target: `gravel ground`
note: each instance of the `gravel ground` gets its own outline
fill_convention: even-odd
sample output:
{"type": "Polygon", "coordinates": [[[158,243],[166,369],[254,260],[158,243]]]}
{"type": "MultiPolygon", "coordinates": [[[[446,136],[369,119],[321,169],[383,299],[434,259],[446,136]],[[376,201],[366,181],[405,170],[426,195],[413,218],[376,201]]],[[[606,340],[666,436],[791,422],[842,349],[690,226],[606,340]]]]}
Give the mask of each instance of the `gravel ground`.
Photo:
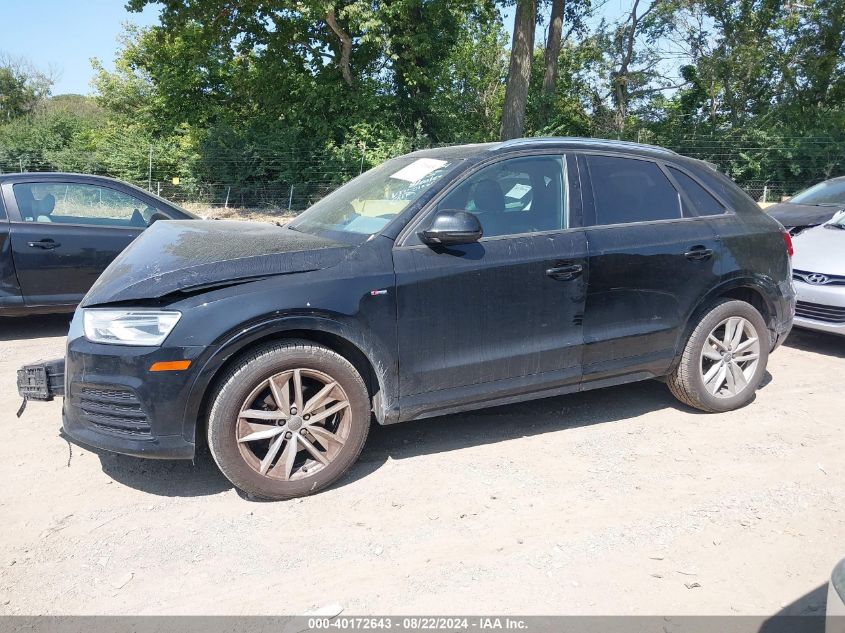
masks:
{"type": "Polygon", "coordinates": [[[648,382],[384,428],[374,428],[360,462],[339,484],[319,495],[291,502],[259,503],[244,498],[228,484],[205,453],[193,463],[148,461],[72,447],[60,435],[60,402],[31,404],[20,420],[13,372],[20,364],[61,354],[67,318],[35,317],[4,322],[0,332],[0,494],[0,614],[295,614],[322,607],[341,608],[345,614],[726,614],[823,613],[828,574],[845,552],[845,427],[843,381],[845,339],[799,331],[770,359],[768,382],[748,408],[728,414],[702,415],[676,404],[662,383],[648,382]]]}

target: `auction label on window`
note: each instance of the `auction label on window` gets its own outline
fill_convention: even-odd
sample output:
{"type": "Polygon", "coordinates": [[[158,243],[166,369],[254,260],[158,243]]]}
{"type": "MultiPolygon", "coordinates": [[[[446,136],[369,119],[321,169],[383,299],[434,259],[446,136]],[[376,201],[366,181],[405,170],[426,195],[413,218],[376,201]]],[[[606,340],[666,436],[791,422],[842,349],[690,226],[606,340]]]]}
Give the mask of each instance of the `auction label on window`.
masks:
{"type": "Polygon", "coordinates": [[[447,164],[447,161],[429,158],[421,158],[404,167],[391,175],[392,178],[403,180],[407,181],[411,183],[415,183],[432,172],[447,164]]]}

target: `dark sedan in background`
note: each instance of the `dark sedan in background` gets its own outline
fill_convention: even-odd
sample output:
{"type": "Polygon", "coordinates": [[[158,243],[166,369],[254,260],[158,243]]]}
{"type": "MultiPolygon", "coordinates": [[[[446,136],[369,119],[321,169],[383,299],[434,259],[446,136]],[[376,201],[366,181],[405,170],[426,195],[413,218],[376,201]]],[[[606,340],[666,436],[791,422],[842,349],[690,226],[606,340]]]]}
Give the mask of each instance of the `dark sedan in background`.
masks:
{"type": "Polygon", "coordinates": [[[159,219],[194,219],[192,214],[155,195],[123,182],[100,176],[59,173],[22,173],[0,175],[0,316],[13,316],[22,314],[71,311],[110,262],[148,226],[159,219]]]}
{"type": "Polygon", "coordinates": [[[788,229],[793,236],[808,228],[822,224],[828,221],[839,211],[845,209],[845,175],[819,183],[797,194],[788,200],[768,207],[766,211],[788,229]]]}

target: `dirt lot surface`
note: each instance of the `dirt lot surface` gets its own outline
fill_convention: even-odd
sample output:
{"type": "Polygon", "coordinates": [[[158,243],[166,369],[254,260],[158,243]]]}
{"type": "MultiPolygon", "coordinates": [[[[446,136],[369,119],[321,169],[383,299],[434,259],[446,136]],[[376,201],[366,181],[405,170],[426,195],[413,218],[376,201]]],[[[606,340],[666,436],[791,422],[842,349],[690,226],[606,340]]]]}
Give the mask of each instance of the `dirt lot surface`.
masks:
{"type": "Polygon", "coordinates": [[[727,614],[822,613],[828,573],[845,552],[845,391],[845,340],[798,331],[770,360],[770,379],[749,408],[723,415],[698,414],[675,403],[662,383],[649,382],[373,430],[360,462],[342,482],[323,494],[294,502],[260,503],[241,497],[218,472],[206,453],[195,462],[155,462],[73,448],[60,436],[60,402],[35,404],[18,420],[13,371],[22,363],[61,354],[67,319],[41,318],[5,322],[0,330],[0,530],[0,614],[290,614],[335,605],[346,614],[530,614],[727,614]]]}

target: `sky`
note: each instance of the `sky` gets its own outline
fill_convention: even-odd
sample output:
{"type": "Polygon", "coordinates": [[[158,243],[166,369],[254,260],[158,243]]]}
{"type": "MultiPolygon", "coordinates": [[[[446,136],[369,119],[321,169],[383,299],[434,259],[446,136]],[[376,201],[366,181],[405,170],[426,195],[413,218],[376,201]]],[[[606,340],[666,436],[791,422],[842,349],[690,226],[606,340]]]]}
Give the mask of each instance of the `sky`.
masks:
{"type": "Polygon", "coordinates": [[[141,13],[129,13],[125,8],[124,0],[0,0],[4,27],[0,36],[0,50],[13,57],[24,57],[42,71],[53,71],[58,76],[51,93],[55,95],[68,93],[89,94],[93,91],[90,84],[93,74],[90,61],[93,56],[111,70],[118,46],[118,38],[126,21],[142,26],[157,23],[159,10],[150,5],[141,13]]]}
{"type": "MultiPolygon", "coordinates": [[[[93,75],[90,59],[97,57],[107,69],[111,69],[118,49],[118,38],[127,22],[142,26],[158,23],[159,10],[156,5],[148,5],[142,13],[128,13],[124,0],[0,0],[4,25],[17,25],[13,28],[4,28],[0,41],[0,50],[14,57],[25,58],[42,71],[50,71],[57,77],[51,94],[91,94],[93,90],[90,85],[93,75]]],[[[597,17],[614,18],[624,12],[630,4],[630,0],[605,0],[597,17]]],[[[513,24],[513,8],[504,12],[505,27],[511,32],[513,24]]]]}

